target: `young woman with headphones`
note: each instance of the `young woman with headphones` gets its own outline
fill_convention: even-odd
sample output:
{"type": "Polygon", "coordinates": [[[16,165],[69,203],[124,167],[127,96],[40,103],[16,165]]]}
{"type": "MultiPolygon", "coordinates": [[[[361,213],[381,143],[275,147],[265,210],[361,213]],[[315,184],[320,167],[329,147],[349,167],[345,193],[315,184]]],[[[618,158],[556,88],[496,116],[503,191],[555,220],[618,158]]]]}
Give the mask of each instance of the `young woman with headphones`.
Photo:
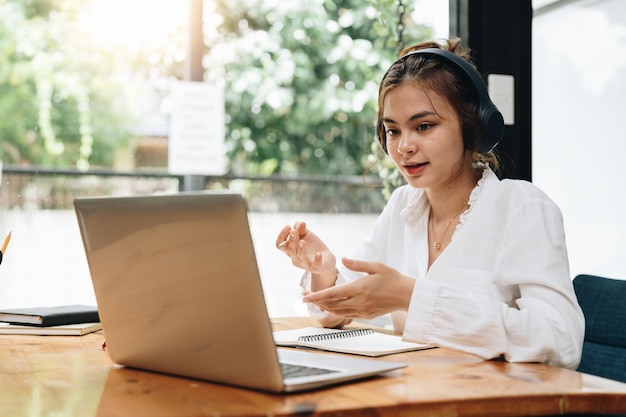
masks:
{"type": "Polygon", "coordinates": [[[429,42],[407,48],[385,74],[380,85],[377,131],[380,144],[408,183],[396,189],[374,226],[371,236],[351,258],[343,258],[339,268],[335,256],[324,242],[302,222],[283,228],[277,237],[276,246],[289,256],[294,265],[304,270],[304,299],[325,327],[340,327],[355,319],[368,319],[390,314],[396,331],[401,332],[406,340],[465,351],[487,359],[501,357],[510,362],[540,362],[575,369],[580,360],[584,330],[584,319],[571,282],[562,216],[559,208],[536,186],[522,180],[500,180],[494,172],[498,161],[492,151],[503,137],[504,123],[501,115],[489,98],[484,82],[456,38],[445,45],[429,42]]]}

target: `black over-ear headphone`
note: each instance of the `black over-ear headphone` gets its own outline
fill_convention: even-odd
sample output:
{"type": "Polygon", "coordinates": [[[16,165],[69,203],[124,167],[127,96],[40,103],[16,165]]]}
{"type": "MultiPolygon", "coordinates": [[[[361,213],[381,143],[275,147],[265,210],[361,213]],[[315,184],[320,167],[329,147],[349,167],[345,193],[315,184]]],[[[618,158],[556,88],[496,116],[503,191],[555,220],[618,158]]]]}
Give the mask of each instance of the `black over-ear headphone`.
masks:
{"type": "Polygon", "coordinates": [[[397,60],[396,63],[401,61],[412,55],[418,55],[435,56],[450,64],[462,77],[472,85],[477,94],[478,102],[478,114],[481,122],[482,130],[482,143],[479,151],[483,154],[487,154],[496,147],[503,137],[504,133],[504,121],[502,115],[490,98],[484,81],[476,69],[468,62],[465,59],[454,53],[443,49],[435,48],[426,48],[409,52],[397,60]]]}

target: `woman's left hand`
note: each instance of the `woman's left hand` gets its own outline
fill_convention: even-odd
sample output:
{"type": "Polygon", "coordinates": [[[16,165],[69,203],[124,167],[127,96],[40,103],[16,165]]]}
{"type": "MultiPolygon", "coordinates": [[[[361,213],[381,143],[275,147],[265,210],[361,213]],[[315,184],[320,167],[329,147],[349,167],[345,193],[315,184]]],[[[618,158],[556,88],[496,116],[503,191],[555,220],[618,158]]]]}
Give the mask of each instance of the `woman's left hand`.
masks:
{"type": "Polygon", "coordinates": [[[382,263],[361,261],[344,258],[341,260],[345,266],[353,271],[364,272],[367,276],[345,284],[306,294],[302,301],[315,304],[323,310],[336,315],[349,318],[371,319],[395,311],[402,310],[407,311],[415,281],[411,278],[401,274],[396,270],[382,263]]]}

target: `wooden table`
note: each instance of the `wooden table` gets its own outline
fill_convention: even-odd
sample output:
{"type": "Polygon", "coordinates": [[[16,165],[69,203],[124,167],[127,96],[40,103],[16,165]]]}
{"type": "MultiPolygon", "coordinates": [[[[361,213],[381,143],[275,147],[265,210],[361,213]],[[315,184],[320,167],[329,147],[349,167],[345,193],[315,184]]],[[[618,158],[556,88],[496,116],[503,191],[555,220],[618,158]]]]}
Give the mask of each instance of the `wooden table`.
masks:
{"type": "MultiPolygon", "coordinates": [[[[22,417],[55,416],[105,417],[140,416],[285,416],[292,415],[331,416],[489,416],[554,415],[577,412],[626,413],[626,384],[541,364],[513,364],[500,361],[483,361],[473,356],[444,349],[434,349],[389,356],[380,359],[407,362],[409,367],[384,376],[325,389],[298,394],[276,395],[114,366],[101,346],[104,339],[102,331],[81,337],[59,336],[0,336],[0,416],[22,417]]],[[[313,324],[307,319],[273,319],[276,330],[313,324]]]]}

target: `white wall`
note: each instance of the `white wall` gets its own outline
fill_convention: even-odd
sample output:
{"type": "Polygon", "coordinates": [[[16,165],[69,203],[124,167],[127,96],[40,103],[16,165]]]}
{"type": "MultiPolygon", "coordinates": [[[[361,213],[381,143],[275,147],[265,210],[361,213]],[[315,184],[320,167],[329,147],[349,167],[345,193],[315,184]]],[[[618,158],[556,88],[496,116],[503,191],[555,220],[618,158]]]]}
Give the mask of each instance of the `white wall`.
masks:
{"type": "Polygon", "coordinates": [[[626,2],[622,0],[600,0],[575,2],[544,14],[535,15],[533,22],[533,71],[532,75],[533,91],[533,182],[549,194],[563,210],[566,229],[572,277],[582,272],[626,279],[626,170],[625,166],[626,144],[625,124],[626,118],[626,2]]]}

